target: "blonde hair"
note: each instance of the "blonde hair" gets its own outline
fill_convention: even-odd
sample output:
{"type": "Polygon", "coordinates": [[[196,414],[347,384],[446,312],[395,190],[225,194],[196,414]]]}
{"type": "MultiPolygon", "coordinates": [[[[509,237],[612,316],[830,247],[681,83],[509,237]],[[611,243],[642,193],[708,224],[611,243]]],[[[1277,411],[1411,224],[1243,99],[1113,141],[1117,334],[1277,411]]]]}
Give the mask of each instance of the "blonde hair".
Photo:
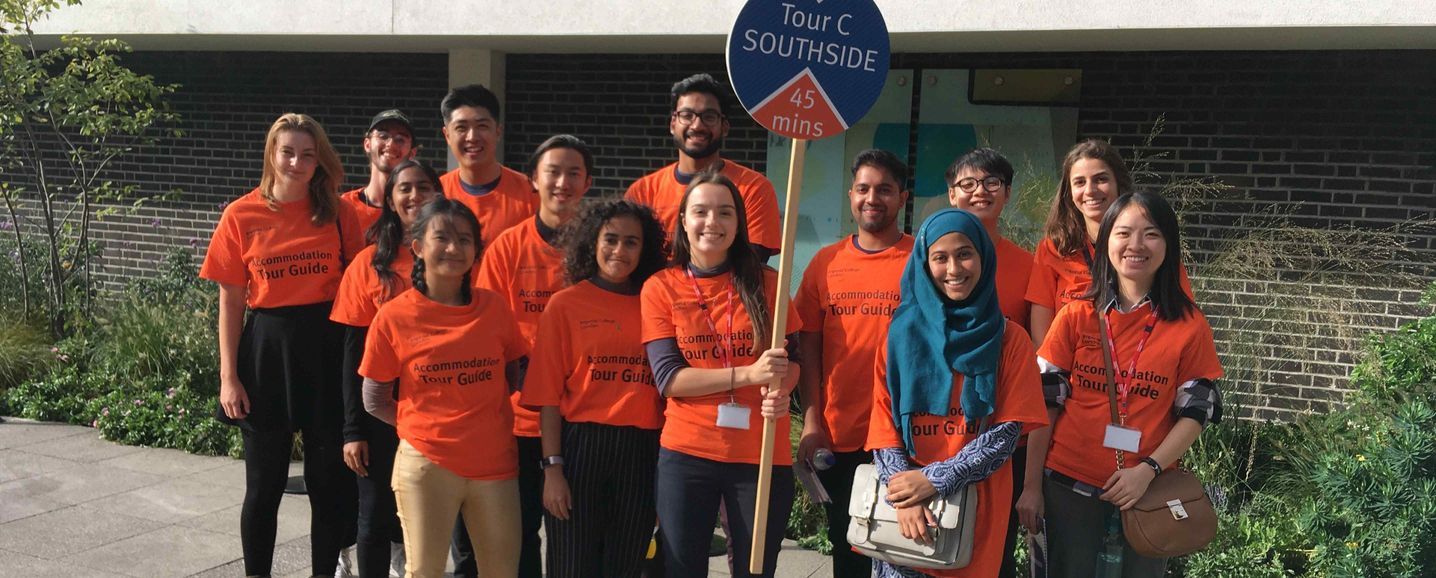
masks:
{"type": "Polygon", "coordinates": [[[262,175],[259,188],[264,199],[272,210],[278,210],[277,201],[272,191],[277,170],[273,163],[279,134],[283,132],[296,131],[310,135],[315,143],[317,162],[316,170],[308,185],[309,197],[311,204],[311,222],[318,225],[336,221],[339,201],[338,189],[343,179],[342,166],[338,155],[320,124],[308,115],[296,113],[284,113],[272,124],[266,137],[262,175]]]}

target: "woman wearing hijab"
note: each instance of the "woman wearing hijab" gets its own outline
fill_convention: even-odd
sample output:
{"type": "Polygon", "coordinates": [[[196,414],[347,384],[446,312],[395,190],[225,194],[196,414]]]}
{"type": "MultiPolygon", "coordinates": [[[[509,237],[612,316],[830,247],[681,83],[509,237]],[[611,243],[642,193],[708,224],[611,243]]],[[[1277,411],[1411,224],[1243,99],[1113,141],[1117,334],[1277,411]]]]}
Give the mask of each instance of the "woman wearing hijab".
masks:
{"type": "MultiPolygon", "coordinates": [[[[1005,320],[997,303],[995,248],[980,219],[963,210],[946,209],[933,214],[921,226],[901,281],[901,303],[894,315],[887,340],[877,353],[873,412],[867,443],[888,492],[886,498],[897,510],[904,537],[930,543],[936,521],[926,504],[964,490],[970,484],[978,484],[977,528],[1006,528],[1011,503],[1012,471],[1008,461],[1021,434],[1048,423],[1031,340],[1019,324],[1005,320]]],[[[977,531],[971,561],[963,569],[919,571],[875,560],[874,574],[881,578],[901,576],[996,577],[1001,564],[1004,537],[1000,531],[977,531]]]]}

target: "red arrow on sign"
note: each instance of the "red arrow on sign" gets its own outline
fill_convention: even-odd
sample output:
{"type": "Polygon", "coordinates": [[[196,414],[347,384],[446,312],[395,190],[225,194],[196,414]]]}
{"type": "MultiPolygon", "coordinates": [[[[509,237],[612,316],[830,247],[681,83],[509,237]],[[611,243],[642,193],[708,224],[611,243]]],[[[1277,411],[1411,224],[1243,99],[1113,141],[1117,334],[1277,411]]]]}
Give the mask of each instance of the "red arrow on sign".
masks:
{"type": "Polygon", "coordinates": [[[846,131],[848,126],[831,102],[823,88],[809,69],[805,69],[757,105],[751,113],[755,120],[772,131],[794,139],[816,140],[846,131]]]}

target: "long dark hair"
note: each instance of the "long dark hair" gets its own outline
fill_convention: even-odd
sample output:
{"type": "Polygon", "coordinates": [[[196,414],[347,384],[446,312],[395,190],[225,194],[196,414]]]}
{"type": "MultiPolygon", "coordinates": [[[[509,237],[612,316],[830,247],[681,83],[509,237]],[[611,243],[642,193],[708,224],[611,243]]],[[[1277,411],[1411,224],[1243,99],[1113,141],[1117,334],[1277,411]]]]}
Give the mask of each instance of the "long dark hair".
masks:
{"type": "Polygon", "coordinates": [[[1060,255],[1072,255],[1085,250],[1088,241],[1084,215],[1073,204],[1070,178],[1072,169],[1076,162],[1086,159],[1100,160],[1107,165],[1112,174],[1119,195],[1128,194],[1134,192],[1134,183],[1125,163],[1115,147],[1100,139],[1086,139],[1073,146],[1068,152],[1063,161],[1061,178],[1045,224],[1045,236],[1053,242],[1055,248],[1060,255]]]}
{"type": "MultiPolygon", "coordinates": [[[[410,239],[421,239],[432,222],[445,221],[452,225],[454,223],[466,224],[472,229],[475,246],[475,264],[480,262],[483,249],[480,224],[470,209],[459,202],[443,197],[439,197],[424,206],[409,231],[410,239]]],[[[428,295],[427,283],[424,275],[425,265],[422,257],[416,254],[411,275],[412,286],[421,293],[428,295]]],[[[472,268],[463,275],[461,287],[462,300],[466,303],[471,302],[472,268]]]]}
{"type": "Polygon", "coordinates": [[[735,183],[720,172],[710,169],[695,176],[685,190],[680,206],[674,237],[671,263],[675,266],[686,267],[691,264],[691,249],[683,222],[690,197],[696,188],[705,184],[714,184],[722,186],[730,192],[734,203],[737,217],[736,231],[732,231],[734,239],[727,252],[727,261],[731,267],[734,282],[743,304],[749,315],[754,331],[754,341],[757,351],[766,350],[769,346],[769,332],[772,325],[771,314],[762,287],[764,267],[749,243],[747,218],[743,200],[735,183]]]}
{"type": "Polygon", "coordinates": [[[599,237],[603,226],[616,218],[631,217],[638,222],[642,231],[643,241],[639,260],[636,268],[630,276],[630,281],[635,287],[641,286],[648,277],[665,267],[665,252],[666,233],[650,208],[634,202],[620,199],[596,203],[586,207],[573,223],[565,228],[562,245],[565,249],[564,268],[567,284],[571,285],[596,276],[598,272],[596,257],[599,237]]]}
{"type": "Polygon", "coordinates": [[[400,251],[410,250],[404,243],[405,233],[401,219],[397,211],[392,205],[393,193],[398,176],[405,170],[412,168],[419,168],[434,187],[436,192],[442,191],[442,186],[434,169],[416,160],[408,159],[391,169],[383,193],[380,216],[366,233],[366,241],[373,244],[375,248],[371,264],[383,288],[383,300],[386,301],[397,294],[399,278],[391,266],[400,251]]]}
{"type": "Polygon", "coordinates": [[[1164,259],[1156,272],[1149,296],[1160,320],[1173,322],[1186,316],[1197,307],[1180,285],[1180,273],[1182,269],[1180,227],[1174,210],[1162,196],[1153,193],[1139,192],[1120,196],[1104,214],[1096,243],[1096,254],[1091,271],[1093,282],[1085,298],[1093,299],[1099,309],[1117,296],[1117,275],[1108,255],[1110,236],[1116,219],[1129,205],[1140,208],[1163,236],[1166,243],[1164,259]]]}

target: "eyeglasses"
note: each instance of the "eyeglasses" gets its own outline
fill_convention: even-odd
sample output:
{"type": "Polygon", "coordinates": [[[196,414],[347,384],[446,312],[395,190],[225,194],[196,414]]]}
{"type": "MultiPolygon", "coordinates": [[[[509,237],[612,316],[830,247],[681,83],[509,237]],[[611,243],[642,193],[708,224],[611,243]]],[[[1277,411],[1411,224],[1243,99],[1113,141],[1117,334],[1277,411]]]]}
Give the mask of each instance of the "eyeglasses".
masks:
{"type": "Polygon", "coordinates": [[[682,124],[689,125],[693,124],[696,119],[701,119],[704,125],[715,126],[724,119],[724,115],[717,111],[711,110],[700,112],[687,109],[683,109],[674,112],[672,116],[680,121],[682,124]]]}
{"type": "Polygon", "coordinates": [[[385,131],[376,130],[371,133],[371,137],[380,142],[385,143],[392,143],[398,145],[402,145],[411,142],[411,137],[402,133],[392,133],[385,131]]]}
{"type": "Polygon", "coordinates": [[[970,177],[962,179],[952,185],[964,192],[970,193],[975,192],[979,183],[986,192],[995,192],[1001,189],[1005,184],[1001,177],[995,176],[989,176],[980,180],[975,178],[970,177]]]}

